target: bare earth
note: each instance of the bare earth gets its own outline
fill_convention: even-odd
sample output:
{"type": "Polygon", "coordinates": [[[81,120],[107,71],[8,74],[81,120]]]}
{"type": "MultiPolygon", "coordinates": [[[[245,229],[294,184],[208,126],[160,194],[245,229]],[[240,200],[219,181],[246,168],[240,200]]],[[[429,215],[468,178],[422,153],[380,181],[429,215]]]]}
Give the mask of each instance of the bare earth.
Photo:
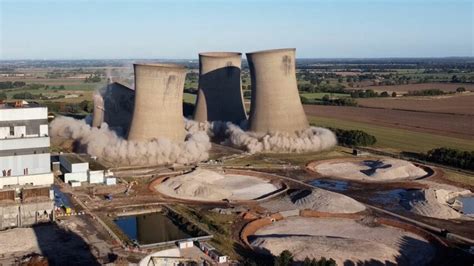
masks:
{"type": "Polygon", "coordinates": [[[446,96],[430,97],[398,97],[394,98],[390,97],[384,98],[376,98],[356,99],[360,106],[404,110],[410,110],[428,112],[454,114],[466,114],[471,115],[471,121],[474,121],[474,93],[469,93],[467,94],[459,94],[446,96]]]}
{"type": "Polygon", "coordinates": [[[367,108],[361,107],[337,106],[309,105],[304,105],[304,109],[307,115],[325,117],[372,124],[389,127],[406,129],[421,132],[425,132],[471,140],[474,140],[474,120],[473,116],[453,114],[428,113],[424,112],[384,109],[367,108]]]}
{"type": "Polygon", "coordinates": [[[425,265],[433,258],[435,250],[428,241],[417,235],[398,228],[380,225],[372,227],[350,219],[326,218],[319,219],[315,218],[290,217],[259,229],[252,238],[251,245],[262,252],[268,252],[277,255],[286,249],[292,252],[296,260],[303,260],[307,257],[318,259],[323,256],[334,259],[338,265],[347,265],[343,262],[372,262],[376,261],[384,263],[389,262],[404,265],[425,265]]]}

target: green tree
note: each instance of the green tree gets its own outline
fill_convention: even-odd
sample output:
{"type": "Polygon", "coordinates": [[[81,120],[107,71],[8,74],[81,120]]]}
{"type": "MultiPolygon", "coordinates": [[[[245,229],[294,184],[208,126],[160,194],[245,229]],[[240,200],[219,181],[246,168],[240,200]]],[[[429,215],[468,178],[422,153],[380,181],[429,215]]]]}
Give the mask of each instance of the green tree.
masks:
{"type": "Polygon", "coordinates": [[[2,92],[0,94],[0,100],[7,100],[7,96],[6,93],[2,92]]]}
{"type": "Polygon", "coordinates": [[[279,256],[275,258],[274,265],[277,266],[290,266],[293,262],[293,256],[291,252],[287,250],[285,250],[281,252],[279,256]]]}

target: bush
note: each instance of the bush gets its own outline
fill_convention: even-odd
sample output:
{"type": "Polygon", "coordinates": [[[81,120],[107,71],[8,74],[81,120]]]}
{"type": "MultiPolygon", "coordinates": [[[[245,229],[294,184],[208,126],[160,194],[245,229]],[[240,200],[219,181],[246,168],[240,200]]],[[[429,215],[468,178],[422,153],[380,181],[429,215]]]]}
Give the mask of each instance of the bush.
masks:
{"type": "Polygon", "coordinates": [[[390,96],[394,97],[397,97],[397,93],[395,91],[391,93],[393,94],[390,96]]]}
{"type": "Polygon", "coordinates": [[[447,94],[445,92],[439,89],[425,89],[427,90],[415,91],[409,91],[407,95],[410,96],[434,96],[447,94]]]}
{"type": "Polygon", "coordinates": [[[467,90],[463,87],[458,87],[456,90],[456,92],[461,93],[461,92],[465,92],[467,90]]]}
{"type": "Polygon", "coordinates": [[[351,98],[340,98],[330,99],[328,95],[324,95],[322,99],[322,104],[325,105],[347,106],[357,106],[357,101],[351,98]]]}
{"type": "Polygon", "coordinates": [[[427,152],[426,160],[437,163],[455,167],[470,170],[474,170],[474,151],[463,151],[455,149],[447,148],[437,148],[431,150],[427,152]]]}
{"type": "Polygon", "coordinates": [[[293,261],[293,256],[291,252],[287,250],[285,250],[281,252],[281,254],[277,257],[275,257],[274,265],[277,266],[288,266],[292,265],[293,261]]]}
{"type": "Polygon", "coordinates": [[[369,134],[363,131],[359,130],[347,130],[335,128],[330,128],[336,135],[339,144],[347,146],[368,146],[376,144],[376,140],[375,136],[369,134]]]}
{"type": "Polygon", "coordinates": [[[1,94],[0,92],[0,100],[6,100],[7,98],[7,97],[6,93],[2,92],[1,94]]]}

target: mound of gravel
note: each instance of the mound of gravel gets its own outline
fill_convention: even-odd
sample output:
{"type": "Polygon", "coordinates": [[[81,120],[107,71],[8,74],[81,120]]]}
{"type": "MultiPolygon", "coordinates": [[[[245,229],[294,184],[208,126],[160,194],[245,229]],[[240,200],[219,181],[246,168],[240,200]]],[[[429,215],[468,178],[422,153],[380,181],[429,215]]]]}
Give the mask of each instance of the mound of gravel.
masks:
{"type": "Polygon", "coordinates": [[[402,206],[414,213],[424,216],[442,219],[458,219],[464,216],[454,208],[454,203],[456,203],[456,198],[462,195],[466,195],[472,193],[468,190],[460,191],[449,191],[445,189],[437,189],[432,188],[424,190],[408,192],[403,195],[404,199],[402,206]]]}
{"type": "Polygon", "coordinates": [[[173,197],[191,200],[210,201],[220,201],[225,199],[232,200],[248,200],[255,199],[279,189],[268,180],[252,176],[238,175],[234,174],[230,175],[203,169],[197,169],[187,174],[170,178],[154,187],[160,193],[173,197]]]}
{"type": "Polygon", "coordinates": [[[383,159],[381,160],[369,160],[350,162],[328,162],[319,164],[314,167],[313,170],[324,176],[334,177],[344,179],[363,181],[390,181],[404,179],[416,179],[425,176],[427,172],[411,163],[407,161],[395,159],[383,159]]]}
{"type": "Polygon", "coordinates": [[[347,196],[337,193],[317,188],[309,190],[309,189],[298,190],[294,191],[282,198],[272,200],[261,204],[261,206],[272,212],[277,212],[298,209],[302,210],[306,209],[324,212],[337,213],[356,213],[365,210],[365,206],[357,201],[347,196]]]}
{"type": "Polygon", "coordinates": [[[258,251],[277,255],[286,249],[293,253],[295,260],[302,261],[307,257],[318,259],[323,256],[334,259],[338,265],[369,263],[376,265],[385,265],[389,263],[407,265],[425,265],[433,258],[435,251],[434,247],[425,239],[417,235],[398,228],[381,225],[375,226],[368,226],[351,219],[290,217],[259,229],[254,235],[249,237],[251,245],[258,251]]]}

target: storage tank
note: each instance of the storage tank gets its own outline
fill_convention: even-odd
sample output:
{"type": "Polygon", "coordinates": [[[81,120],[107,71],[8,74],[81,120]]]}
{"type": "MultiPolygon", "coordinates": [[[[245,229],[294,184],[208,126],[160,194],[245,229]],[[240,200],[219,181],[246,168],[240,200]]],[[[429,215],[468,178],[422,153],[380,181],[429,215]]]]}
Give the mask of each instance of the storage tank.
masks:
{"type": "Polygon", "coordinates": [[[134,64],[135,80],[135,99],[132,120],[127,140],[144,141],[160,137],[169,139],[176,142],[181,142],[185,140],[185,132],[182,106],[184,85],[185,80],[186,70],[184,66],[172,64],[134,64]]]}
{"type": "Polygon", "coordinates": [[[198,92],[194,114],[194,120],[201,122],[210,121],[230,121],[238,124],[241,121],[247,119],[245,108],[243,102],[243,97],[241,87],[241,53],[231,52],[207,52],[199,54],[199,81],[198,92]]]}
{"type": "Polygon", "coordinates": [[[282,132],[291,133],[308,128],[309,125],[300,100],[297,85],[295,63],[295,48],[279,49],[254,52],[246,54],[249,66],[252,86],[251,101],[251,106],[249,122],[249,130],[256,132],[282,132]]]}

